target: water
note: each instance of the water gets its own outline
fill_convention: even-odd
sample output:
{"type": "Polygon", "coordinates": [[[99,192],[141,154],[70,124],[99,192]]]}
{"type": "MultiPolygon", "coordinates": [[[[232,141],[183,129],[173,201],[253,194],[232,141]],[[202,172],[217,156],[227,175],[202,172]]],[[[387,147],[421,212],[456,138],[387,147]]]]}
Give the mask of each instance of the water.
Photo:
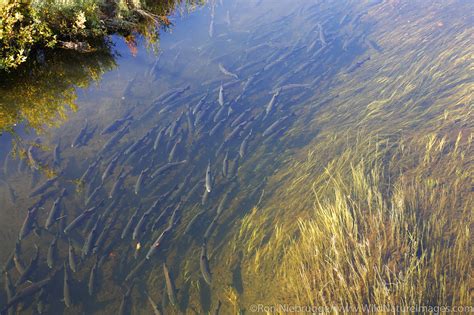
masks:
{"type": "MultiPolygon", "coordinates": [[[[3,168],[1,192],[0,261],[5,262],[12,252],[28,209],[37,209],[37,225],[32,225],[22,241],[20,259],[27,266],[37,245],[40,250],[40,263],[30,280],[38,281],[59,270],[42,294],[27,298],[20,305],[30,313],[41,299],[46,303],[49,314],[111,314],[120,309],[123,294],[130,288],[131,297],[126,306],[132,314],[151,314],[146,293],[167,313],[206,313],[222,302],[221,314],[228,314],[235,310],[228,286],[255,299],[263,289],[244,283],[241,267],[228,259],[243,217],[284,186],[286,178],[281,171],[289,168],[293,157],[302,156],[313,139],[319,135],[331,137],[331,132],[347,125],[355,130],[379,128],[384,122],[351,124],[350,120],[371,107],[366,105],[340,113],[338,120],[323,121],[345,106],[330,108],[328,104],[344,104],[344,100],[362,96],[356,91],[339,90],[334,86],[357,75],[367,78],[382,61],[388,38],[379,44],[378,39],[392,22],[379,11],[379,1],[356,4],[347,2],[313,4],[307,1],[239,1],[207,2],[189,14],[174,17],[172,32],[162,34],[158,54],[147,48],[146,39],[137,37],[137,49],[130,49],[121,38],[113,38],[115,54],[100,53],[71,60],[70,54],[53,55],[47,68],[20,77],[21,87],[16,82],[7,84],[9,93],[4,100],[24,109],[20,115],[13,108],[2,122],[14,135],[4,134],[1,139],[3,168]],[[63,261],[68,257],[69,241],[78,259],[77,272],[70,272],[72,305],[66,309],[63,300],[63,261]],[[210,286],[201,274],[200,259],[203,243],[206,248],[211,276],[210,286]],[[57,234],[58,248],[52,271],[47,267],[46,258],[50,243],[57,234]],[[63,229],[84,211],[95,207],[95,211],[66,235],[63,229]],[[163,262],[169,268],[177,301],[172,305],[166,285],[163,262]],[[56,199],[59,205],[50,228],[45,229],[45,223],[56,199]],[[89,296],[90,271],[98,263],[94,292],[89,296]],[[56,178],[45,191],[30,195],[49,178],[56,178]],[[45,110],[37,114],[31,107],[33,102],[45,110]],[[18,152],[18,157],[9,157],[8,152],[18,152]],[[123,230],[132,219],[128,233],[123,230]],[[320,124],[314,124],[315,117],[321,118],[320,124]]],[[[16,281],[19,275],[15,267],[8,266],[10,277],[16,281]]],[[[411,7],[399,13],[402,19],[414,13],[411,7]]],[[[406,129],[414,130],[415,122],[406,129]]]]}

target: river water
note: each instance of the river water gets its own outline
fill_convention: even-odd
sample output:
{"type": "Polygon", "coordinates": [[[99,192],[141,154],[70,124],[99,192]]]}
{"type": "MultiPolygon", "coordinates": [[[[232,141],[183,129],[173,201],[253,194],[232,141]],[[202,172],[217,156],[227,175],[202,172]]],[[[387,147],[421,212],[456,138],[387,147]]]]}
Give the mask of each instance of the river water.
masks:
{"type": "MultiPolygon", "coordinates": [[[[26,281],[37,282],[51,276],[51,280],[43,289],[14,306],[27,314],[38,311],[38,305],[45,307],[45,314],[112,314],[120,310],[127,314],[152,314],[149,297],[167,314],[184,313],[204,314],[215,310],[222,303],[221,314],[232,314],[235,310],[222,293],[230,280],[220,275],[231,265],[219,255],[230,248],[230,242],[243,216],[267,197],[265,191],[282,185],[269,180],[293,157],[303,154],[305,148],[325,127],[313,123],[320,110],[340,97],[345,101],[362,96],[355,90],[345,94],[331,93],[332,86],[355,75],[368,79],[377,66],[392,62],[385,49],[394,49],[390,38],[384,38],[390,25],[408,23],[420,6],[379,1],[350,2],[226,0],[206,3],[170,17],[174,24],[169,31],[161,33],[158,49],[153,49],[145,38],[137,35],[134,42],[111,36],[112,54],[96,54],[84,57],[65,54],[46,60],[48,71],[29,73],[23,80],[32,88],[24,87],[23,94],[11,85],[12,99],[19,98],[23,103],[56,104],[56,108],[34,120],[34,108],[22,113],[27,118],[7,127],[15,132],[1,135],[2,182],[0,198],[0,258],[13,284],[19,280],[21,267],[27,267],[39,248],[39,262],[26,281]],[[399,21],[393,22],[384,10],[398,10],[399,21]],[[88,214],[76,225],[70,225],[82,213],[88,214]],[[74,269],[69,259],[71,249],[77,265],[74,269]],[[65,297],[64,286],[69,286],[71,299],[65,297]],[[64,261],[69,281],[65,284],[64,261]]],[[[340,128],[346,128],[359,112],[343,106],[326,112],[327,118],[341,110],[340,128]]],[[[362,122],[352,128],[376,128],[391,123],[388,119],[373,126],[362,122]]],[[[252,291],[234,271],[233,285],[252,291]]],[[[457,29],[461,35],[472,21],[462,20],[457,29]]],[[[416,128],[417,118],[411,125],[393,126],[394,130],[407,127],[407,133],[416,128]]],[[[434,32],[443,32],[441,24],[433,23],[434,32]]],[[[387,73],[386,78],[397,79],[398,73],[387,73]]],[[[440,15],[438,23],[447,23],[447,17],[440,15]]],[[[6,295],[2,293],[0,306],[6,304],[6,295]]],[[[369,104],[361,110],[370,110],[369,104]]]]}

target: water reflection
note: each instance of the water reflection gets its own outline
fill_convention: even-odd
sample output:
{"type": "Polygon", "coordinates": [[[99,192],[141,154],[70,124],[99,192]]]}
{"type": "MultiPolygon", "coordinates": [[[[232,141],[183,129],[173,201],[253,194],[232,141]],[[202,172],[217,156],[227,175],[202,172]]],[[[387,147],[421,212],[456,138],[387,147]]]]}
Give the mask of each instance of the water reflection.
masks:
{"type": "Polygon", "coordinates": [[[93,81],[97,82],[105,72],[109,71],[116,67],[115,59],[111,52],[105,49],[89,54],[79,54],[67,51],[46,52],[45,63],[32,61],[21,67],[14,73],[1,75],[0,84],[0,130],[14,132],[16,126],[20,124],[28,129],[32,129],[39,133],[43,130],[53,126],[59,126],[61,122],[67,119],[67,111],[77,111],[76,98],[76,88],[87,88],[93,81]]]}
{"type": "MultiPolygon", "coordinates": [[[[19,130],[16,126],[20,125],[24,128],[40,132],[48,127],[59,126],[67,117],[67,110],[77,111],[77,89],[87,88],[92,82],[98,82],[103,74],[115,68],[118,51],[114,47],[113,42],[119,40],[113,37],[95,41],[93,52],[87,53],[81,53],[65,50],[40,50],[30,57],[26,63],[13,73],[1,73],[0,82],[0,132],[7,132],[14,133],[19,130]]],[[[130,53],[135,56],[139,45],[141,49],[158,52],[160,31],[172,28],[172,22],[167,18],[171,14],[185,14],[195,10],[205,2],[192,0],[182,1],[171,0],[166,2],[152,3],[148,6],[151,14],[130,33],[122,34],[124,42],[126,43],[130,53]]]]}

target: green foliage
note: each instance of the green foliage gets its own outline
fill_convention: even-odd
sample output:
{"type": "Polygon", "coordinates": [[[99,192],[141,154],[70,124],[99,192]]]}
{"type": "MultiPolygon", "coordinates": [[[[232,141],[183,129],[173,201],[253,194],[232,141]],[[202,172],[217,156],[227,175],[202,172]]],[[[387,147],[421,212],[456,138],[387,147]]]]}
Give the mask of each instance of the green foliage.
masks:
{"type": "Polygon", "coordinates": [[[170,23],[166,16],[181,2],[173,0],[150,8],[152,12],[145,9],[145,5],[139,0],[127,1],[121,0],[108,3],[98,0],[0,0],[0,71],[12,69],[25,61],[34,47],[47,48],[63,47],[62,42],[85,43],[89,46],[98,46],[90,44],[97,43],[100,47],[105,41],[105,35],[117,33],[126,36],[136,33],[141,34],[153,43],[158,42],[158,32],[161,26],[167,27],[170,23]]]}
{"type": "Polygon", "coordinates": [[[43,20],[47,21],[54,34],[58,34],[63,40],[81,40],[92,37],[102,36],[106,34],[106,28],[104,24],[101,20],[101,8],[96,0],[77,1],[79,0],[69,1],[45,0],[47,1],[34,1],[30,4],[33,9],[43,20]]]}
{"type": "Polygon", "coordinates": [[[53,47],[56,43],[56,37],[48,26],[35,11],[28,4],[24,4],[17,1],[13,1],[0,6],[0,69],[6,69],[15,68],[26,60],[29,53],[34,45],[40,45],[48,47],[53,47]]]}

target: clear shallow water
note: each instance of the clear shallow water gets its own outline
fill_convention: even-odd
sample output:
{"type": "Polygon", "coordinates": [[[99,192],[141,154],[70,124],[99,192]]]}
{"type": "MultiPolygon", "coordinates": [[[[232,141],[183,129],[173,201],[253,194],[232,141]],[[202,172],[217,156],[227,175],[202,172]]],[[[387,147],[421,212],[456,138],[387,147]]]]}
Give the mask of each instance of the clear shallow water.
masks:
{"type": "MultiPolygon", "coordinates": [[[[35,244],[40,249],[38,266],[28,279],[36,282],[55,275],[41,293],[27,298],[20,303],[30,312],[43,300],[50,314],[109,314],[125,308],[127,313],[150,314],[151,310],[146,293],[167,313],[204,313],[217,308],[219,292],[224,286],[218,272],[226,268],[226,262],[219,261],[219,253],[227,249],[230,232],[238,220],[262,199],[268,177],[275,173],[293,153],[307,144],[319,132],[316,128],[302,135],[297,127],[305,124],[315,109],[302,106],[321,97],[318,91],[325,88],[333,75],[342,72],[348,75],[364,69],[384,48],[368,36],[373,24],[363,16],[380,4],[376,1],[357,5],[343,2],[316,5],[303,1],[226,1],[222,3],[210,3],[181,18],[176,17],[173,31],[162,35],[158,55],[146,49],[146,43],[140,39],[135,57],[122,39],[115,38],[115,63],[100,55],[94,63],[61,64],[64,68],[81,66],[74,73],[88,69],[89,78],[105,73],[88,87],[77,90],[77,112],[67,112],[68,118],[56,128],[45,128],[40,135],[27,134],[19,130],[26,155],[23,160],[7,158],[10,139],[2,135],[3,183],[0,197],[2,208],[0,261],[8,260],[22,231],[21,249],[13,262],[5,266],[14,284],[19,278],[18,265],[28,265],[35,252],[35,244]],[[72,302],[65,307],[63,261],[68,260],[69,248],[74,248],[78,271],[68,270],[72,302]],[[91,209],[90,216],[65,234],[63,229],[84,211],[91,209]],[[58,246],[50,269],[47,261],[50,245],[56,236],[58,246]],[[202,257],[203,243],[210,263],[211,279],[207,278],[202,257]],[[165,262],[176,290],[166,287],[165,262]],[[23,224],[28,209],[36,211],[30,224],[23,224]],[[93,287],[89,289],[92,269],[97,271],[93,287]],[[131,291],[130,299],[121,304],[128,287],[131,291]],[[59,207],[50,215],[55,201],[59,207]],[[54,179],[45,187],[48,177],[54,179]]],[[[242,286],[238,270],[233,278],[235,287],[242,286]]],[[[232,307],[224,304],[222,314],[229,313],[232,307]]],[[[65,104],[64,94],[58,93],[57,99],[65,104]]]]}

